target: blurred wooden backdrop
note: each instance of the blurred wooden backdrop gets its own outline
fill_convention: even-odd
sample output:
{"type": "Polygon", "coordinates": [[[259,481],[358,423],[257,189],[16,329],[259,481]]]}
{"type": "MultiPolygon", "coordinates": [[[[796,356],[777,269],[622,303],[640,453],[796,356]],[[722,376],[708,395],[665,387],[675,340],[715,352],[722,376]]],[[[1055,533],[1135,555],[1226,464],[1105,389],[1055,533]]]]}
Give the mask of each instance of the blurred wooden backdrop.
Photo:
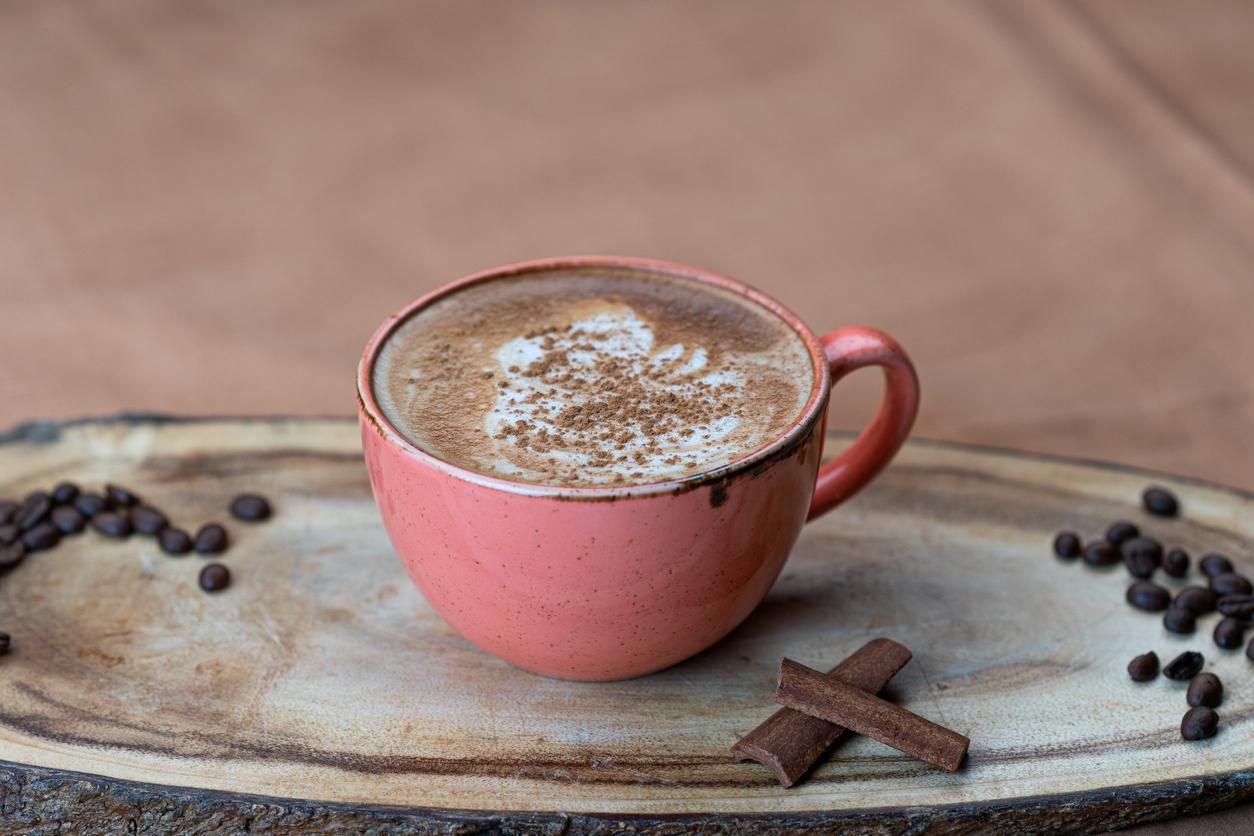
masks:
{"type": "MultiPolygon", "coordinates": [[[[131,409],[197,413],[352,413],[354,365],[367,336],[388,313],[425,290],[467,272],[522,258],[571,253],[624,253],[668,258],[722,271],[771,291],[822,330],[846,323],[878,324],[911,349],[926,385],[918,432],[927,436],[1118,460],[1254,487],[1254,4],[1238,0],[1038,3],[702,2],[675,3],[12,2],[0,5],[0,423],[131,409]]],[[[865,374],[839,388],[833,421],[855,427],[870,413],[879,381],[865,374]]]]}
{"type": "MultiPolygon", "coordinates": [[[[370,331],[392,310],[431,287],[470,271],[528,257],[576,253],[625,253],[670,258],[725,272],[771,291],[821,329],[866,322],[890,330],[914,353],[926,387],[919,434],[1139,463],[1254,488],[1254,9],[1244,2],[1152,2],[1132,3],[486,3],[12,3],[0,9],[0,423],[131,409],[202,413],[351,413],[353,364],[370,331]]],[[[865,374],[838,395],[833,421],[852,428],[869,415],[879,381],[865,374]]]]}

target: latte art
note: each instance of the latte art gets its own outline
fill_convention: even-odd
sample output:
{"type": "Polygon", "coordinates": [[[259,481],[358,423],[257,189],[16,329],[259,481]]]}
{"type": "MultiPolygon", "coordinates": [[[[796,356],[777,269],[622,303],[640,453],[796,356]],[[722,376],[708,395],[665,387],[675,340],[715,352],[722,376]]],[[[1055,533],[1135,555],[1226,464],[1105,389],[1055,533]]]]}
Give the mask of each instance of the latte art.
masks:
{"type": "Polygon", "coordinates": [[[421,448],[462,467],[505,478],[552,485],[611,485],[652,483],[704,472],[734,461],[774,440],[800,414],[809,396],[812,370],[804,343],[782,320],[731,293],[687,280],[622,272],[602,275],[548,274],[496,280],[462,290],[418,312],[387,340],[374,370],[375,395],[389,421],[421,448]]]}
{"type": "MultiPolygon", "coordinates": [[[[735,442],[746,378],[744,369],[712,368],[707,349],[676,343],[656,349],[652,327],[626,306],[583,319],[562,329],[511,340],[496,353],[501,379],[495,404],[485,417],[485,432],[495,440],[512,442],[516,447],[547,455],[554,469],[580,475],[584,482],[657,481],[678,467],[697,468],[706,458],[730,459],[739,449],[735,442]]],[[[506,473],[511,466],[507,458],[497,463],[497,469],[506,473]]]]}

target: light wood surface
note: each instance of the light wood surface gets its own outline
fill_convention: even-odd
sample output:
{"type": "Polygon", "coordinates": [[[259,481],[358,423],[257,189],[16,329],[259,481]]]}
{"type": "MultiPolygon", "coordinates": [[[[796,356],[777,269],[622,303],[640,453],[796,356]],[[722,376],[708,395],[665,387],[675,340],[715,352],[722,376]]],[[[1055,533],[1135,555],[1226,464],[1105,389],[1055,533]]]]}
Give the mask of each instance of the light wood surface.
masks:
{"type": "Polygon", "coordinates": [[[6,778],[27,788],[5,826],[57,811],[100,826],[143,814],[187,827],[272,810],[253,827],[276,826],[282,810],[299,819],[356,827],[385,816],[402,828],[449,821],[437,810],[456,807],[510,826],[594,826],[609,814],[648,824],[678,814],[676,825],[786,830],[861,824],[886,833],[923,817],[940,833],[979,823],[1009,832],[1068,823],[1089,829],[1208,809],[1254,795],[1254,692],[1244,686],[1252,667],[1240,652],[1218,652],[1205,636],[1177,638],[1123,602],[1126,574],[1055,561],[1048,544],[1060,526],[1096,534],[1115,516],[1135,519],[1173,545],[1249,555],[1254,534],[1254,499],[1232,491],[1153,476],[1180,491],[1186,518],[1159,522],[1139,515],[1136,499],[1151,476],[1132,471],[931,443],[914,443],[869,491],[809,527],[763,607],[716,648],[658,675],[620,683],[568,683],[529,675],[483,654],[455,635],[426,605],[391,552],[369,493],[354,423],[328,420],[114,422],[35,426],[0,444],[0,493],[15,495],[69,476],[91,485],[116,479],[157,502],[178,522],[220,518],[231,494],[248,488],[271,496],[277,515],[263,525],[231,524],[233,587],[212,597],[194,588],[201,557],[165,558],[145,538],[111,543],[90,533],[29,559],[0,585],[0,609],[15,650],[0,662],[0,758],[6,778]],[[729,746],[773,712],[776,671],[785,654],[825,670],[877,634],[897,638],[915,654],[885,692],[897,703],[971,737],[965,768],[949,775],[864,738],[850,738],[806,780],[787,791],[759,764],[735,762],[729,746]],[[1132,656],[1154,647],[1164,657],[1197,646],[1228,684],[1220,735],[1200,744],[1179,741],[1184,684],[1131,684],[1123,668],[1132,656]]]}

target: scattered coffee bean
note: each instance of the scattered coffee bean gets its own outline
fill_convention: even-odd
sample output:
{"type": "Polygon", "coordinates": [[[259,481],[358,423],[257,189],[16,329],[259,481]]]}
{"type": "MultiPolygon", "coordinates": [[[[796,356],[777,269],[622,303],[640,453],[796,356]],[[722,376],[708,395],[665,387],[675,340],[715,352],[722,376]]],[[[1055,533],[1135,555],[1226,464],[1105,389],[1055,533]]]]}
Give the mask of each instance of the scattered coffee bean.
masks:
{"type": "Polygon", "coordinates": [[[1182,578],[1186,576],[1188,572],[1190,562],[1190,558],[1188,552],[1179,548],[1172,548],[1165,556],[1163,562],[1163,567],[1166,573],[1171,576],[1177,578],[1182,578]]]}
{"type": "Polygon", "coordinates": [[[1223,555],[1215,553],[1211,553],[1202,557],[1199,563],[1199,567],[1204,575],[1211,577],[1225,573],[1230,573],[1234,571],[1234,567],[1230,559],[1223,555]]]}
{"type": "Polygon", "coordinates": [[[1064,531],[1059,533],[1055,538],[1053,544],[1054,553],[1060,558],[1069,559],[1079,557],[1082,552],[1082,545],[1079,537],[1075,533],[1068,531],[1064,531]]]}
{"type": "Polygon", "coordinates": [[[1171,601],[1170,593],[1163,587],[1148,581],[1137,581],[1129,586],[1126,593],[1126,600],[1133,606],[1146,611],[1160,611],[1166,609],[1171,601]]]}
{"type": "Polygon", "coordinates": [[[1213,591],[1207,588],[1198,586],[1189,586],[1177,593],[1173,606],[1189,609],[1198,615],[1204,615],[1214,611],[1216,607],[1217,596],[1213,591]]]}
{"type": "Polygon", "coordinates": [[[1204,672],[1198,674],[1191,680],[1186,693],[1187,704],[1194,707],[1203,706],[1214,708],[1221,704],[1223,697],[1223,687],[1219,678],[1214,673],[1204,672]]]}
{"type": "Polygon", "coordinates": [[[1086,563],[1093,566],[1106,566],[1115,564],[1121,560],[1117,547],[1108,542],[1104,540],[1089,543],[1085,548],[1083,556],[1086,563]]]}
{"type": "Polygon", "coordinates": [[[20,507],[19,503],[10,500],[0,501],[0,526],[5,525],[11,522],[17,511],[20,507]]]}
{"type": "Polygon", "coordinates": [[[1254,588],[1248,579],[1241,575],[1233,573],[1224,573],[1211,577],[1209,584],[1211,589],[1220,597],[1232,594],[1249,594],[1254,593],[1254,588]]]}
{"type": "Polygon", "coordinates": [[[1246,651],[1246,655],[1249,660],[1254,661],[1254,639],[1251,639],[1250,643],[1247,646],[1246,651]]]}
{"type": "Polygon", "coordinates": [[[1176,517],[1179,512],[1179,503],[1176,497],[1168,490],[1159,486],[1151,486],[1142,493],[1142,500],[1145,510],[1152,515],[1164,517],[1176,517]]]}
{"type": "Polygon", "coordinates": [[[230,573],[226,566],[219,563],[209,563],[203,567],[199,575],[199,584],[202,590],[209,592],[215,592],[226,588],[230,581],[230,573]]]}
{"type": "Polygon", "coordinates": [[[28,531],[44,521],[51,509],[52,503],[48,494],[42,491],[36,491],[29,496],[15,515],[14,521],[21,531],[28,531]]]}
{"type": "Polygon", "coordinates": [[[1161,563],[1163,554],[1162,546],[1158,541],[1148,537],[1138,536],[1127,539],[1121,544],[1120,549],[1124,561],[1129,573],[1138,578],[1147,579],[1151,577],[1161,563]]]}
{"type": "Polygon", "coordinates": [[[162,512],[150,506],[141,504],[134,506],[130,509],[130,520],[133,530],[141,534],[155,535],[168,525],[168,520],[162,512]]]}
{"type": "Polygon", "coordinates": [[[58,505],[51,512],[50,519],[53,526],[64,535],[75,534],[83,531],[86,525],[86,519],[77,509],[70,505],[58,505]]]}
{"type": "Polygon", "coordinates": [[[6,571],[15,567],[22,562],[26,554],[26,548],[22,542],[18,541],[0,547],[0,571],[6,571]]]}
{"type": "MultiPolygon", "coordinates": [[[[261,521],[269,518],[272,512],[270,504],[264,497],[254,494],[242,494],[234,498],[230,505],[230,512],[235,518],[245,521],[261,521]]],[[[1077,547],[1074,555],[1061,555],[1075,557],[1079,552],[1077,538],[1077,547]]]]}
{"type": "Polygon", "coordinates": [[[210,523],[205,525],[196,533],[194,544],[195,551],[201,554],[217,554],[226,550],[228,543],[228,536],[224,527],[216,523],[210,523]]]}
{"type": "Polygon", "coordinates": [[[1189,609],[1177,606],[1171,606],[1165,611],[1163,622],[1164,626],[1168,631],[1179,634],[1190,634],[1195,631],[1197,614],[1189,609]]]}
{"type": "Polygon", "coordinates": [[[1227,595],[1218,599],[1217,606],[1220,612],[1229,617],[1247,621],[1254,619],[1254,595],[1227,595]]]}
{"type": "Polygon", "coordinates": [[[51,499],[55,504],[66,505],[73,503],[80,493],[80,489],[76,484],[69,482],[62,482],[55,487],[51,495],[51,499]]]}
{"type": "Polygon", "coordinates": [[[11,647],[11,636],[6,632],[0,632],[0,655],[7,654],[11,647]]]}
{"type": "Polygon", "coordinates": [[[34,527],[23,533],[21,541],[29,553],[50,549],[54,547],[59,543],[61,536],[60,532],[51,524],[47,522],[41,522],[34,527]]]}
{"type": "Polygon", "coordinates": [[[1199,740],[1211,737],[1216,733],[1218,722],[1218,715],[1211,707],[1199,706],[1190,709],[1183,717],[1181,725],[1181,736],[1186,740],[1199,740]]]}
{"type": "Polygon", "coordinates": [[[1215,644],[1224,649],[1236,649],[1244,643],[1245,624],[1234,618],[1226,617],[1217,624],[1214,630],[1213,637],[1215,644]]]}
{"type": "Polygon", "coordinates": [[[1132,681],[1145,682],[1154,679],[1159,674],[1159,659],[1155,652],[1151,651],[1132,659],[1126,668],[1132,681]]]}
{"type": "Polygon", "coordinates": [[[1201,671],[1204,663],[1204,658],[1202,654],[1194,651],[1187,651],[1176,657],[1163,668],[1163,675],[1170,679],[1179,681],[1188,680],[1201,671]]]}
{"type": "Polygon", "coordinates": [[[94,529],[105,536],[116,538],[125,538],[131,534],[131,525],[127,518],[111,511],[102,511],[91,518],[91,524],[94,529]]]}
{"type": "Polygon", "coordinates": [[[76,509],[88,519],[103,511],[108,510],[108,503],[100,494],[94,493],[83,493],[75,501],[74,505],[76,509]]]}
{"type": "Polygon", "coordinates": [[[12,523],[0,526],[0,546],[6,545],[17,540],[21,532],[16,524],[12,523]]]}
{"type": "Polygon", "coordinates": [[[139,504],[140,500],[137,494],[125,488],[115,484],[107,484],[105,487],[105,496],[110,506],[115,510],[121,508],[128,507],[139,504]]]}
{"type": "Polygon", "coordinates": [[[1137,526],[1127,521],[1118,521],[1110,525],[1105,536],[1106,540],[1112,544],[1117,546],[1121,544],[1126,540],[1139,535],[1139,530],[1137,526]]]}
{"type": "Polygon", "coordinates": [[[158,546],[166,553],[172,555],[181,555],[190,552],[192,548],[192,540],[186,531],[173,527],[162,528],[158,535],[158,546]]]}

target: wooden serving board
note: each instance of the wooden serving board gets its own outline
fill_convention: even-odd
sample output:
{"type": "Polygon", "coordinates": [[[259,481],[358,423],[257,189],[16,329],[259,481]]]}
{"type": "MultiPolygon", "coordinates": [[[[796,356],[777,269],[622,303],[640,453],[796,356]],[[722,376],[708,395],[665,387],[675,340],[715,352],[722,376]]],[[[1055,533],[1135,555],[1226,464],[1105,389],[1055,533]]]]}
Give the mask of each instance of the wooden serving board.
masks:
{"type": "Polygon", "coordinates": [[[247,488],[270,495],[278,513],[265,525],[228,522],[235,543],[225,558],[236,578],[230,590],[209,596],[195,587],[202,557],[166,558],[144,537],[115,543],[90,532],[32,558],[0,581],[0,628],[12,633],[14,652],[0,660],[0,826],[13,833],[60,821],[86,832],[235,832],[247,829],[442,830],[461,826],[547,832],[650,826],[668,832],[713,828],[756,831],[854,828],[869,832],[1104,828],[1210,809],[1254,796],[1254,667],[1240,651],[1218,651],[1204,629],[1189,639],[1166,634],[1157,617],[1131,610],[1122,600],[1127,574],[1059,563],[1049,552],[1053,533],[1065,527],[1096,535],[1115,517],[1131,518],[1172,546],[1229,552],[1253,567],[1254,498],[1226,489],[1122,468],[916,441],[868,491],[808,528],[777,585],[758,611],[716,648],[658,675],[619,683],[567,683],[523,673],[473,648],[432,613],[395,559],[371,499],[354,421],[131,418],[21,427],[0,442],[0,496],[18,496],[66,477],[93,486],[116,480],[150,497],[185,526],[224,516],[228,497],[247,488]],[[775,674],[783,655],[825,669],[874,636],[896,638],[915,653],[888,692],[901,704],[971,737],[969,763],[958,774],[944,774],[864,738],[849,739],[803,783],[784,791],[764,767],[734,761],[728,747],[771,713],[775,674]],[[1228,685],[1220,735],[1200,744],[1179,741],[1184,686],[1163,680],[1135,686],[1123,670],[1131,656],[1153,648],[1165,659],[1186,648],[1200,648],[1228,685]],[[1151,480],[1176,487],[1187,512],[1181,520],[1148,519],[1138,508],[1139,491],[1151,480]]]}

